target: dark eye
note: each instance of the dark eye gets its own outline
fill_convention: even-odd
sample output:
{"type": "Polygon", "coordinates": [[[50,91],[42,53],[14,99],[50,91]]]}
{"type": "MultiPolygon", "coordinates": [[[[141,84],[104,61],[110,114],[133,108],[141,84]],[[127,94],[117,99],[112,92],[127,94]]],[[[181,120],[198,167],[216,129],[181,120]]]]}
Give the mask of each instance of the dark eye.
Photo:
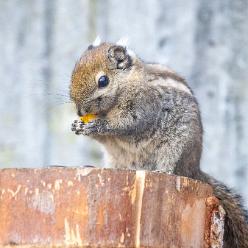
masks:
{"type": "Polygon", "coordinates": [[[98,87],[101,88],[106,87],[108,85],[109,81],[108,77],[105,75],[101,76],[98,80],[98,87]]]}

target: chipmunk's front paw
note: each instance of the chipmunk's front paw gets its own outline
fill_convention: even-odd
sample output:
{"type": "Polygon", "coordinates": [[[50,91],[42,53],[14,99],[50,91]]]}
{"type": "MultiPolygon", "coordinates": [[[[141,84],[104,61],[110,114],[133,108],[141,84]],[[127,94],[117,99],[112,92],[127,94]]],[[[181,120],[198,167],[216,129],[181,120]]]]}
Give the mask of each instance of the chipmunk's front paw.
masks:
{"type": "Polygon", "coordinates": [[[102,119],[98,119],[94,120],[84,125],[84,135],[93,135],[102,134],[106,132],[107,128],[107,121],[102,119]]]}
{"type": "Polygon", "coordinates": [[[71,129],[74,133],[75,131],[75,134],[79,135],[80,134],[84,134],[82,133],[84,124],[83,122],[78,120],[74,120],[74,122],[72,124],[71,129]]]}
{"type": "Polygon", "coordinates": [[[86,124],[81,121],[75,120],[73,124],[72,125],[72,131],[73,131],[78,135],[82,134],[83,135],[92,135],[104,133],[106,130],[106,120],[97,119],[92,121],[91,120],[88,124],[87,122],[86,124]]]}

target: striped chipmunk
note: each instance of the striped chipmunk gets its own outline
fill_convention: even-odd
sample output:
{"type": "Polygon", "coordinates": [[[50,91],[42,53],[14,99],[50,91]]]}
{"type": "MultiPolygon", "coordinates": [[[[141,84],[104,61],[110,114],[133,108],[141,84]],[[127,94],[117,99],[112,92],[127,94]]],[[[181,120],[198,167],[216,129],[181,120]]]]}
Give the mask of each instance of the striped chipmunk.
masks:
{"type": "Polygon", "coordinates": [[[200,163],[202,148],[202,128],[200,112],[196,98],[185,80],[164,65],[144,62],[132,51],[128,49],[123,40],[116,43],[101,42],[98,38],[83,54],[73,70],[70,88],[70,96],[76,106],[78,115],[82,117],[82,121],[75,120],[72,126],[72,131],[79,135],[87,135],[100,142],[106,148],[108,164],[114,168],[129,169],[139,169],[159,171],[184,176],[203,181],[212,185],[215,195],[220,201],[226,213],[224,237],[224,248],[248,248],[248,228],[246,211],[242,208],[240,197],[220,182],[200,170],[200,163]],[[92,116],[85,121],[84,116],[92,116]]]}

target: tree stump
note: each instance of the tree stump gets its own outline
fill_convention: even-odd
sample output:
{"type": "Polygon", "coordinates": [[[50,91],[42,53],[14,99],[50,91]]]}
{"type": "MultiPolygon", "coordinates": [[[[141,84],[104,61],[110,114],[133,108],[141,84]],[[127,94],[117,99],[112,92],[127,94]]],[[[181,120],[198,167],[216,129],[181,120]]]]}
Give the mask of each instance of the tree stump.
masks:
{"type": "Polygon", "coordinates": [[[53,167],[42,169],[6,169],[0,170],[0,247],[133,247],[144,247],[193,248],[222,247],[224,212],[218,201],[213,195],[212,188],[208,185],[188,178],[154,172],[88,168],[53,167]]]}

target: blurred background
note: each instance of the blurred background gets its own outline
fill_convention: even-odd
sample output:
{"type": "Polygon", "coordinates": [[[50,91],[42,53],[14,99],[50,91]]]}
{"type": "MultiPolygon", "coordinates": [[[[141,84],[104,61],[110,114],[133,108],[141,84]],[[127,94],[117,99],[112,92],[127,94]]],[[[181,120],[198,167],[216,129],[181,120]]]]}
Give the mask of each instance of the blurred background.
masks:
{"type": "Polygon", "coordinates": [[[127,0],[123,1],[109,0],[102,1],[98,0],[0,0],[0,167],[38,167],[50,165],[66,165],[71,166],[87,164],[101,165],[101,149],[98,144],[82,136],[76,136],[70,130],[71,123],[76,117],[74,106],[70,102],[68,91],[71,73],[76,60],[98,34],[105,40],[114,42],[123,36],[129,37],[131,47],[144,60],[166,64],[186,78],[199,100],[205,133],[204,138],[204,152],[202,160],[202,169],[233,187],[248,201],[248,48],[248,1],[244,0],[127,0]]]}

